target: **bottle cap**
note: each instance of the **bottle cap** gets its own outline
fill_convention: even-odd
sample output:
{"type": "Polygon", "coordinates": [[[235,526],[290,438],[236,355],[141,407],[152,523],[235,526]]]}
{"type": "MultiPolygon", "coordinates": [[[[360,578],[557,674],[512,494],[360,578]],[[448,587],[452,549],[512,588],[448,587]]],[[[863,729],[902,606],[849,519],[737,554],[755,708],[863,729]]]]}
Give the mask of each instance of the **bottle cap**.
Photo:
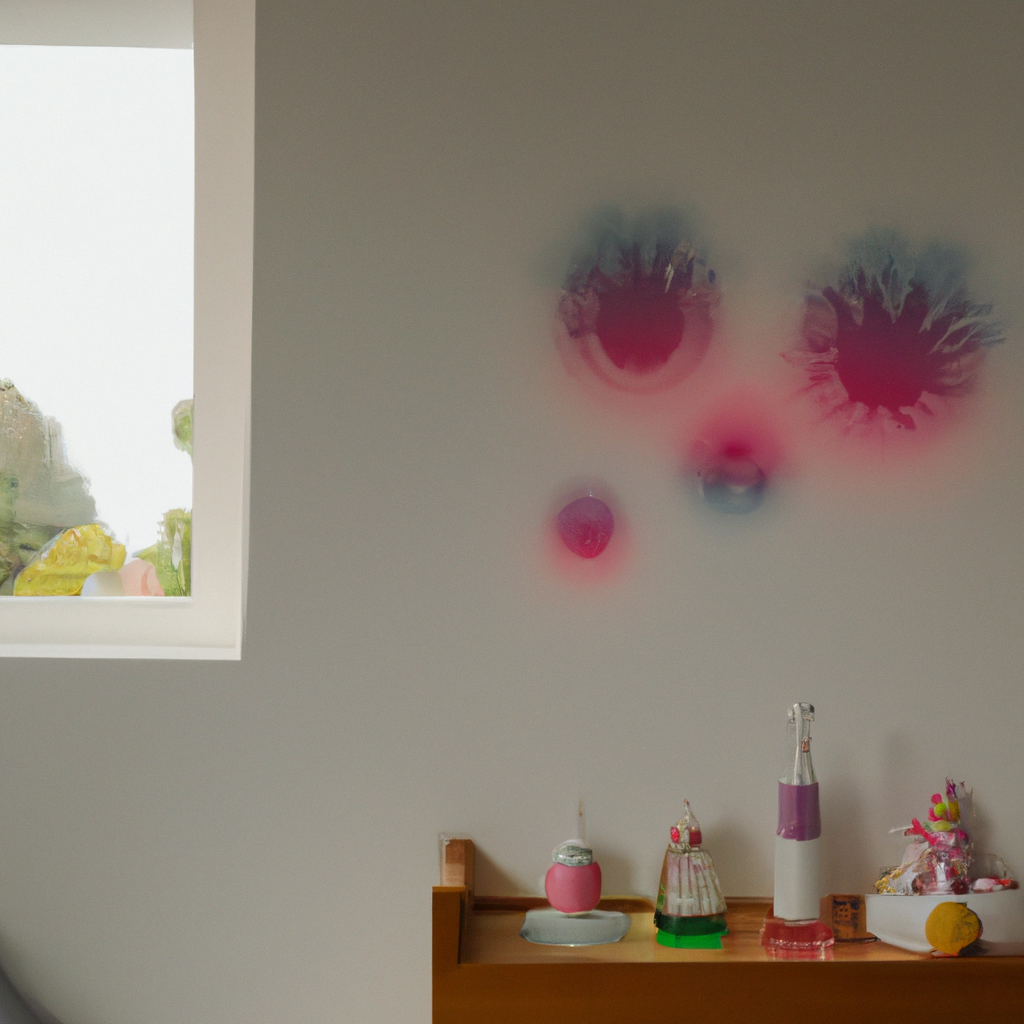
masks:
{"type": "Polygon", "coordinates": [[[788,717],[790,722],[795,722],[801,718],[804,718],[809,721],[813,721],[815,709],[812,704],[805,702],[799,702],[792,705],[788,712],[788,717]]]}
{"type": "Polygon", "coordinates": [[[692,849],[699,848],[702,842],[702,835],[700,825],[690,808],[688,800],[684,800],[684,815],[675,825],[670,828],[670,837],[672,845],[678,849],[692,849]]]}

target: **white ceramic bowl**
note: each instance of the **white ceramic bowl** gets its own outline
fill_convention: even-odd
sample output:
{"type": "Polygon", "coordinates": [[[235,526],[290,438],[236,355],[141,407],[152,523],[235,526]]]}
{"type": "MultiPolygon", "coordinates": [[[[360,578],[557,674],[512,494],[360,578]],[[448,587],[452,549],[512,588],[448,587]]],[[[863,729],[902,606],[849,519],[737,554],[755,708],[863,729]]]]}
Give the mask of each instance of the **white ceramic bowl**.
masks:
{"type": "Polygon", "coordinates": [[[971,893],[964,895],[917,895],[867,894],[865,898],[867,930],[885,942],[914,952],[927,953],[932,949],[925,936],[925,923],[932,910],[941,903],[950,902],[966,903],[978,916],[983,926],[983,940],[992,943],[1024,943],[1024,888],[986,893],[971,893]]]}

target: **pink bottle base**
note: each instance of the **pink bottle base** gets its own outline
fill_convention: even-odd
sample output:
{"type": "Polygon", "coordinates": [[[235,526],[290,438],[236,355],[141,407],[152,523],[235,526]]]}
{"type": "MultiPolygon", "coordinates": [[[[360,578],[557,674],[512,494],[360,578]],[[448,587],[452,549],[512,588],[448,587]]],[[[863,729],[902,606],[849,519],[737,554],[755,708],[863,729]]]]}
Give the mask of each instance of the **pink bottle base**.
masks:
{"type": "Polygon", "coordinates": [[[792,922],[769,915],[765,919],[760,932],[760,940],[766,951],[774,959],[801,960],[829,960],[833,958],[834,935],[831,928],[818,920],[792,922]]]}

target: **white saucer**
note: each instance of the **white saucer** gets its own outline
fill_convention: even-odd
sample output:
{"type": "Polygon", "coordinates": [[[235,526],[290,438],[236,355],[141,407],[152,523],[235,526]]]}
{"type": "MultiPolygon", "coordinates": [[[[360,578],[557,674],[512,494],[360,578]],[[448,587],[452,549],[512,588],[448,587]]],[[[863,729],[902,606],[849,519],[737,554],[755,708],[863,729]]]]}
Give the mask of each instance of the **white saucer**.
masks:
{"type": "Polygon", "coordinates": [[[550,907],[529,910],[525,916],[525,920],[520,932],[521,937],[532,943],[565,946],[584,946],[616,942],[626,934],[630,926],[629,915],[620,912],[596,910],[579,914],[565,914],[550,907]]]}

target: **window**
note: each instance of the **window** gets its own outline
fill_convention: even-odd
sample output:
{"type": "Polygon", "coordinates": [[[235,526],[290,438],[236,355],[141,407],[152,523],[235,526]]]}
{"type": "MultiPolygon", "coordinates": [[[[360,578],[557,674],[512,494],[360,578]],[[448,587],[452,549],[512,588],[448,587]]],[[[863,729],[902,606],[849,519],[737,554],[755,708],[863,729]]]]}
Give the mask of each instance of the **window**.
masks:
{"type": "Polygon", "coordinates": [[[0,654],[46,656],[238,658],[240,654],[245,595],[252,262],[253,0],[171,0],[81,0],[74,4],[33,0],[0,0],[0,121],[6,124],[0,168],[6,195],[17,192],[25,201],[0,204],[8,243],[0,257],[0,289],[8,300],[0,324],[0,378],[10,378],[40,410],[48,453],[88,475],[85,488],[61,465],[61,499],[95,501],[96,515],[115,540],[157,562],[147,531],[155,515],[168,525],[163,545],[182,575],[181,518],[168,520],[169,509],[192,513],[191,592],[186,598],[0,596],[0,654]],[[185,425],[193,392],[196,427],[194,466],[189,467],[184,430],[171,434],[171,408],[181,400],[178,422],[185,425]],[[34,260],[28,247],[36,235],[56,240],[34,260]],[[195,158],[191,150],[193,54],[195,158]],[[62,357],[60,346],[65,335],[75,340],[62,357]],[[194,269],[192,227],[194,165],[194,269]]]}

